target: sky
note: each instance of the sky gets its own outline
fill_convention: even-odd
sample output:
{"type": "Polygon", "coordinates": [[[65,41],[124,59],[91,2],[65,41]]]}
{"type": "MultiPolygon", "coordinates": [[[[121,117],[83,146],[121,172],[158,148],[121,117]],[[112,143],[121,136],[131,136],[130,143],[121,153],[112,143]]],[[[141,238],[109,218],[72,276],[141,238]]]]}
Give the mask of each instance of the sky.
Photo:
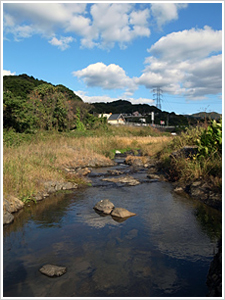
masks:
{"type": "Polygon", "coordinates": [[[25,74],[55,84],[62,84],[72,90],[86,102],[110,102],[120,99],[127,100],[135,104],[143,104],[156,105],[154,89],[161,88],[161,110],[178,114],[191,114],[201,112],[214,112],[222,113],[222,68],[223,64],[222,5],[223,1],[201,2],[136,2],[55,2],[3,2],[2,33],[3,64],[2,69],[2,75],[14,75],[25,74]]]}

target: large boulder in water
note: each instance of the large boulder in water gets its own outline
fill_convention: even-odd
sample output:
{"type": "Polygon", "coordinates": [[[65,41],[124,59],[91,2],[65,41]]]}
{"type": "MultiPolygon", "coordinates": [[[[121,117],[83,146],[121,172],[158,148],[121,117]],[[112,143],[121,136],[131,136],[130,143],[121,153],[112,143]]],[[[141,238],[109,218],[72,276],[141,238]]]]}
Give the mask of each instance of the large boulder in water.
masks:
{"type": "Polygon", "coordinates": [[[105,214],[110,214],[114,208],[114,204],[107,199],[103,199],[105,200],[100,200],[93,208],[105,214]]]}
{"type": "Polygon", "coordinates": [[[66,267],[58,266],[50,264],[47,264],[45,265],[41,268],[38,270],[42,273],[50,277],[60,276],[64,274],[65,272],[66,274],[66,267]]]}
{"type": "Polygon", "coordinates": [[[128,209],[122,208],[115,208],[111,213],[111,214],[113,217],[122,218],[128,218],[132,216],[135,216],[136,214],[127,210],[128,209]]]}

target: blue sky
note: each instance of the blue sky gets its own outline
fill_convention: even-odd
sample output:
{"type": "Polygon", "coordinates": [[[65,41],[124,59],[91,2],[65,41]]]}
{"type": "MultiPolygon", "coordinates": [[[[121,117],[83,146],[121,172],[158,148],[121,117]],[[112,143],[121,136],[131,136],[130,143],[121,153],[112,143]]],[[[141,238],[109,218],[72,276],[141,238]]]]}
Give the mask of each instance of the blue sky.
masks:
{"type": "Polygon", "coordinates": [[[79,2],[26,2],[22,3],[2,2],[3,8],[3,65],[2,70],[5,75],[17,75],[25,73],[36,78],[45,80],[54,84],[63,84],[75,92],[86,102],[109,102],[120,99],[128,100],[133,103],[146,103],[150,105],[156,105],[153,95],[153,88],[159,87],[163,90],[161,106],[162,110],[179,114],[189,114],[202,111],[222,113],[222,2],[203,3],[173,2],[137,2],[95,2],[91,3],[79,2]]]}

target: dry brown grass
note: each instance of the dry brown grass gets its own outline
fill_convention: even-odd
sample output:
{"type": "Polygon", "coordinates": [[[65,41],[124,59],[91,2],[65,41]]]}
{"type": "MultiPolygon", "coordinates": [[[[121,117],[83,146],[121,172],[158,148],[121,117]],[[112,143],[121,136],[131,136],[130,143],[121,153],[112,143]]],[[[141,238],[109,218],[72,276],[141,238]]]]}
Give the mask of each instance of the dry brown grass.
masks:
{"type": "Polygon", "coordinates": [[[74,138],[58,135],[57,138],[53,136],[46,140],[37,140],[32,143],[25,143],[16,148],[12,148],[4,146],[3,165],[4,163],[4,176],[3,180],[4,194],[10,194],[21,199],[23,199],[44,189],[44,182],[49,180],[62,181],[67,181],[63,170],[67,167],[74,168],[81,166],[84,167],[92,160],[104,162],[108,162],[110,154],[113,149],[135,148],[139,147],[144,149],[146,155],[155,152],[151,149],[158,149],[171,139],[167,137],[123,137],[119,136],[89,137],[76,137],[74,138]]]}

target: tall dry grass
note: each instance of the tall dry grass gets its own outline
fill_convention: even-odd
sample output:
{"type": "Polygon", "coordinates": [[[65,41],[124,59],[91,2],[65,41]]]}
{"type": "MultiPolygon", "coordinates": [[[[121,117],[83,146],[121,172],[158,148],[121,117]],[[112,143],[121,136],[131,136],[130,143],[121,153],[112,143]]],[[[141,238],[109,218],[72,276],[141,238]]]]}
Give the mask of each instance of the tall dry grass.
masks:
{"type": "Polygon", "coordinates": [[[171,139],[167,137],[159,137],[121,136],[121,132],[118,136],[104,135],[106,136],[86,136],[74,137],[56,133],[53,133],[46,136],[37,135],[32,141],[22,143],[16,147],[9,147],[4,144],[3,155],[3,186],[4,194],[10,194],[23,200],[32,195],[40,191],[44,191],[44,183],[47,181],[65,181],[69,179],[65,175],[65,168],[85,167],[91,160],[106,162],[113,157],[113,150],[128,148],[132,149],[137,148],[142,148],[146,155],[152,153],[151,149],[164,146],[158,146],[168,142],[171,139]]]}

